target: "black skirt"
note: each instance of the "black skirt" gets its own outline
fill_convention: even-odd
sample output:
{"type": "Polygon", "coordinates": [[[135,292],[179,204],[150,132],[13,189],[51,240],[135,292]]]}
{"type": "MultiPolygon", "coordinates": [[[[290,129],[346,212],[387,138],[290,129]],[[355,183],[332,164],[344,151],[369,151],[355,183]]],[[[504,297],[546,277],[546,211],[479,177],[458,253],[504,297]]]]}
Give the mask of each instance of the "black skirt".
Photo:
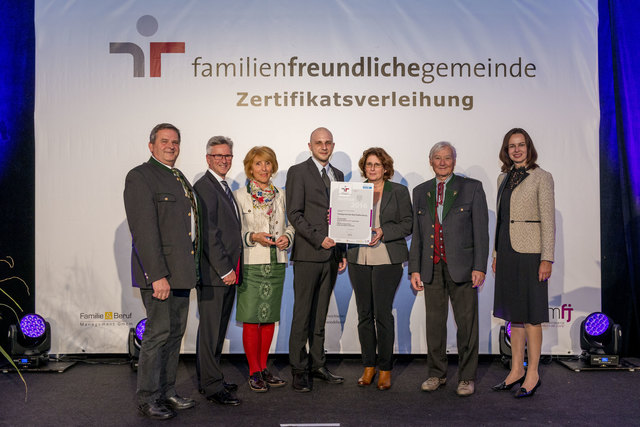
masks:
{"type": "Polygon", "coordinates": [[[510,201],[512,190],[505,186],[501,198],[498,215],[498,225],[496,246],[497,250],[494,302],[494,316],[511,322],[520,323],[538,324],[549,321],[548,298],[548,281],[539,282],[538,277],[540,262],[540,254],[518,253],[511,246],[509,226],[510,220],[510,201]]]}

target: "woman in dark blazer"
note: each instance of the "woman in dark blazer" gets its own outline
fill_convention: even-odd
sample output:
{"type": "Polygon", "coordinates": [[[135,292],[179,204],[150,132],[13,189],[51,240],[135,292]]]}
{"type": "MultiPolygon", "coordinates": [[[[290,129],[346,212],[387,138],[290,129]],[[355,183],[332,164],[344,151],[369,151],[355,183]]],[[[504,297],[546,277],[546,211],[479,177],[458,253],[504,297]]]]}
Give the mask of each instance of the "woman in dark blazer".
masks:
{"type": "Polygon", "coordinates": [[[512,364],[511,371],[503,382],[493,387],[494,391],[510,390],[516,383],[520,385],[514,396],[520,398],[533,396],[541,384],[538,368],[542,342],[542,323],[549,321],[548,306],[548,280],[551,275],[554,258],[555,224],[554,182],[551,174],[536,165],[537,153],[530,136],[523,128],[513,128],[504,137],[499,157],[502,162],[502,172],[498,179],[497,223],[492,269],[495,274],[494,316],[511,322],[511,334],[512,364]],[[524,366],[525,343],[528,363],[526,372],[524,366]]]}
{"type": "Polygon", "coordinates": [[[394,339],[394,319],[392,313],[393,300],[403,273],[403,262],[408,261],[408,251],[405,237],[412,233],[412,209],[409,193],[406,186],[388,181],[394,175],[393,160],[384,149],[375,147],[364,151],[359,163],[362,176],[374,185],[374,200],[372,238],[368,245],[350,245],[347,254],[349,276],[355,293],[358,316],[358,330],[364,368],[364,373],[358,380],[358,386],[370,385],[376,373],[376,364],[379,368],[378,390],[388,390],[391,386],[391,375],[394,339]]]}

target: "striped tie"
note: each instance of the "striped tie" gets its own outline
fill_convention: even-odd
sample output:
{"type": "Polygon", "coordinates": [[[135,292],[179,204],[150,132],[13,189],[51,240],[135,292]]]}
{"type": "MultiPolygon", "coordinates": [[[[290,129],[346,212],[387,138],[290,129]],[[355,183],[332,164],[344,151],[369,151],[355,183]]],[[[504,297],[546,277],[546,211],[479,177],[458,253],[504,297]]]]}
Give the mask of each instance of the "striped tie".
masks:
{"type": "Polygon", "coordinates": [[[228,184],[225,180],[222,180],[221,182],[224,188],[226,196],[228,197],[236,213],[236,217],[238,218],[237,207],[231,191],[228,184]]]}

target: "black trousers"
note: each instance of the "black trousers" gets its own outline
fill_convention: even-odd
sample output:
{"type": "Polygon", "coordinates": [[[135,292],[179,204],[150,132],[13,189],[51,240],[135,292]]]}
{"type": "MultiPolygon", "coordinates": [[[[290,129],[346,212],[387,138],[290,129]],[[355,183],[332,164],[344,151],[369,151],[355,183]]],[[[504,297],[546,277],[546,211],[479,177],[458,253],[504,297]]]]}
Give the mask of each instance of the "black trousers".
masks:
{"type": "Polygon", "coordinates": [[[478,298],[477,289],[472,287],[472,282],[457,283],[452,280],[445,262],[441,261],[434,266],[433,282],[424,284],[424,291],[426,310],[426,326],[428,353],[427,363],[429,371],[428,377],[446,377],[448,364],[446,351],[447,331],[448,303],[450,298],[457,329],[457,345],[459,362],[458,369],[458,381],[474,380],[477,371],[479,343],[478,314],[478,298]]]}
{"type": "Polygon", "coordinates": [[[316,369],[325,366],[326,361],[324,345],[325,339],[325,325],[331,294],[335,285],[339,263],[333,259],[326,262],[316,262],[294,261],[294,303],[289,344],[289,360],[294,374],[316,369]],[[306,346],[309,342],[309,353],[307,353],[306,346]]]}
{"type": "Polygon", "coordinates": [[[224,390],[223,383],[224,377],[220,364],[220,358],[222,351],[236,292],[236,286],[198,286],[198,299],[199,319],[198,336],[196,346],[196,370],[200,389],[204,390],[205,395],[208,396],[224,390]]]}
{"type": "Polygon", "coordinates": [[[173,290],[165,301],[154,298],[152,289],[140,289],[142,300],[146,310],[147,319],[139,356],[137,376],[137,396],[138,404],[151,403],[157,400],[176,395],[175,385],[181,344],[187,323],[190,290],[173,290]]]}
{"type": "Polygon", "coordinates": [[[393,363],[393,348],[395,337],[394,318],[392,312],[393,301],[403,273],[402,264],[389,264],[372,266],[349,263],[349,275],[355,295],[358,315],[358,331],[362,354],[362,359],[364,367],[373,367],[378,365],[380,370],[391,370],[393,363]],[[376,359],[376,347],[378,356],[376,359]]]}

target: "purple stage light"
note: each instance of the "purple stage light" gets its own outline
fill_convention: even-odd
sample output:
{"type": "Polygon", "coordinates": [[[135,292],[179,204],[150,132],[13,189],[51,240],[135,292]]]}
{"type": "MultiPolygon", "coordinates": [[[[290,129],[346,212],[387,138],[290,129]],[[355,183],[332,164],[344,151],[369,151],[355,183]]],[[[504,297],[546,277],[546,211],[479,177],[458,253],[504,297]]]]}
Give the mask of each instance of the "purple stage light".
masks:
{"type": "Polygon", "coordinates": [[[588,335],[593,336],[599,336],[603,334],[608,328],[610,323],[609,318],[605,314],[600,312],[590,314],[585,321],[585,331],[588,335]]]}
{"type": "Polygon", "coordinates": [[[511,322],[507,322],[506,327],[506,333],[509,338],[511,337],[511,322]]]}
{"type": "Polygon", "coordinates": [[[44,335],[46,327],[44,319],[40,316],[36,314],[26,314],[20,321],[20,329],[25,336],[31,338],[38,338],[44,335]]]}
{"type": "Polygon", "coordinates": [[[141,320],[137,323],[136,330],[136,335],[137,339],[141,342],[143,338],[144,330],[145,332],[146,323],[147,319],[145,318],[141,320]]]}

